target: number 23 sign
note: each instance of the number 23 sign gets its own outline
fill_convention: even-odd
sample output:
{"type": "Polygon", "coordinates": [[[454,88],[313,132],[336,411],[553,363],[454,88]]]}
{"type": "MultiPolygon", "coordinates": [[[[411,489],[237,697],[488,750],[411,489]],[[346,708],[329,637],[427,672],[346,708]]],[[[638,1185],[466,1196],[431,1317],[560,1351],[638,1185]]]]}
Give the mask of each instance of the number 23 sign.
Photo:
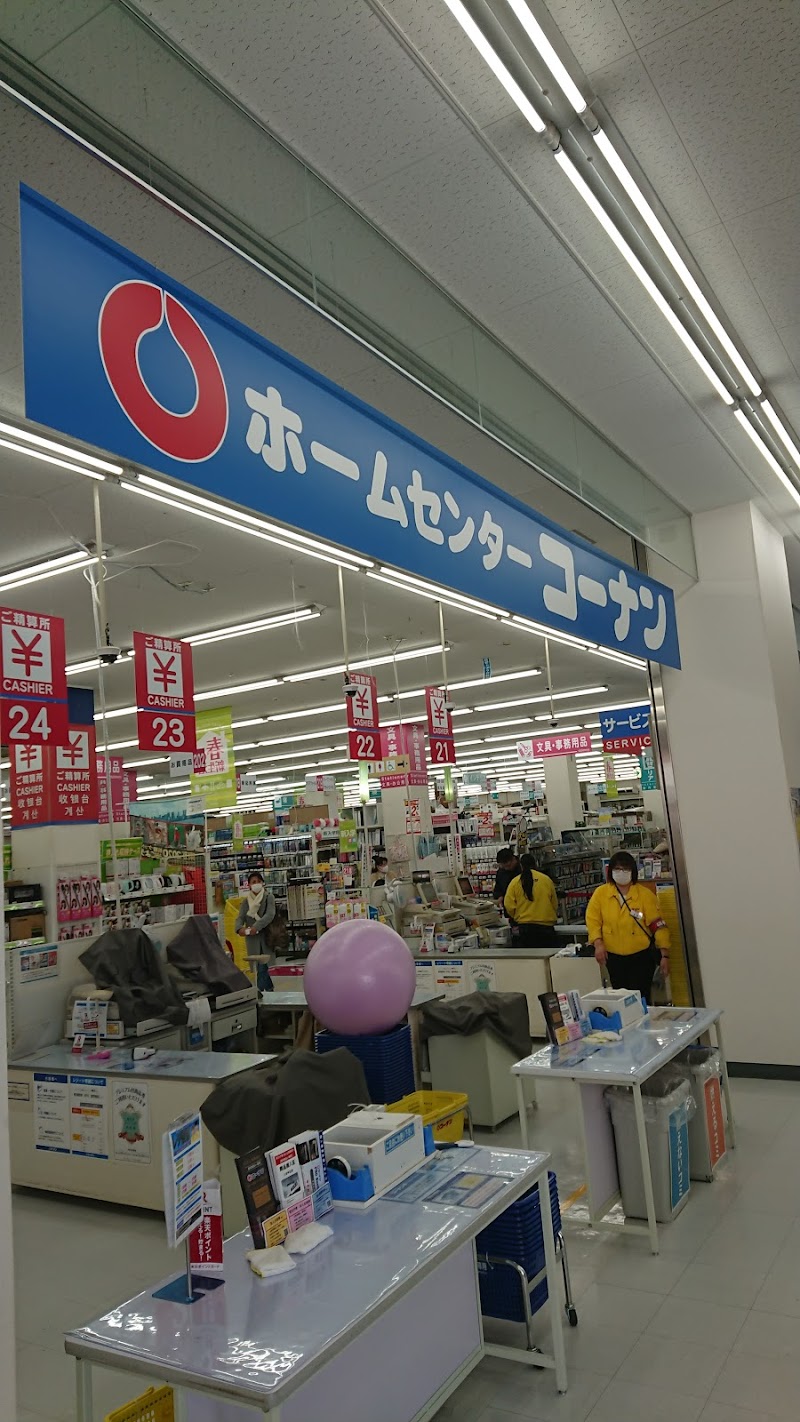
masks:
{"type": "Polygon", "coordinates": [[[65,632],[62,618],[2,607],[0,611],[0,743],[13,747],[23,745],[69,745],[69,723],[65,661],[65,632]]]}
{"type": "Polygon", "coordinates": [[[133,632],[138,742],[140,750],[174,751],[194,751],[196,745],[192,650],[190,644],[153,634],[133,632]]]}

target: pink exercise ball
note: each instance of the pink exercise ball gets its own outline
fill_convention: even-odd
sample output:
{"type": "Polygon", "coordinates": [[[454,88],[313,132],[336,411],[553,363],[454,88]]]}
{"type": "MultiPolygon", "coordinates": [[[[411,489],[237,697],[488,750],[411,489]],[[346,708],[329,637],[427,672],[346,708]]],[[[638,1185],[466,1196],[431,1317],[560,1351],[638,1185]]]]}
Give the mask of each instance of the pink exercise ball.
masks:
{"type": "Polygon", "coordinates": [[[414,995],[416,980],[414,961],[403,939],[389,926],[374,920],[346,920],[326,931],[311,950],[304,970],[304,983],[307,1002],[315,1017],[332,1032],[343,1035],[377,1034],[396,1026],[406,1014],[414,995]]]}

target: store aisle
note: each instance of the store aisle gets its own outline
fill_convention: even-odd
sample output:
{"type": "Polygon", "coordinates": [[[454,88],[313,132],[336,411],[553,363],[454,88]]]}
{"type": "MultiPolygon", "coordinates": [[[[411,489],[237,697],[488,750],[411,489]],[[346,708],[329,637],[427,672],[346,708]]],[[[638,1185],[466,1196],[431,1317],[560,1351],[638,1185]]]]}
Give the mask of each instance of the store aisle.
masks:
{"type": "MultiPolygon", "coordinates": [[[[652,1258],[643,1239],[602,1236],[582,1226],[580,1197],[567,1210],[569,1253],[580,1323],[567,1337],[571,1389],[565,1398],[556,1397],[552,1377],[488,1358],[439,1414],[441,1422],[656,1422],[759,1422],[796,1418],[800,1379],[800,1084],[738,1081],[733,1084],[740,1146],[713,1186],[693,1185],[693,1198],[679,1219],[662,1229],[662,1254],[652,1258]]],[[[73,1363],[63,1354],[61,1332],[169,1272],[175,1260],[164,1244],[162,1223],[152,1215],[19,1191],[14,1199],[19,1377],[19,1422],[65,1422],[73,1417],[73,1363]]],[[[581,1176],[566,1087],[542,1092],[532,1135],[554,1149],[563,1201],[575,1190],[581,1176]]],[[[97,1416],[142,1391],[142,1380],[97,1373],[97,1416]]],[[[519,1137],[515,1122],[486,1138],[513,1145],[519,1137]]]]}

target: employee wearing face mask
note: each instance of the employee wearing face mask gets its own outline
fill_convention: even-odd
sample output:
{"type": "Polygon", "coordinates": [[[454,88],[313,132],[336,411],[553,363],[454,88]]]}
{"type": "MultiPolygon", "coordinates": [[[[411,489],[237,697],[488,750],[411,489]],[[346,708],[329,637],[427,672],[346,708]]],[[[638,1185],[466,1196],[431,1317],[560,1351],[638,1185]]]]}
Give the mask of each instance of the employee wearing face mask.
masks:
{"type": "Polygon", "coordinates": [[[586,910],[586,924],[596,959],[602,970],[606,968],[613,988],[637,989],[649,1003],[652,998],[652,984],[655,971],[660,966],[663,978],[669,975],[669,935],[653,892],[638,884],[638,869],[633,856],[623,850],[611,855],[608,867],[608,882],[594,891],[586,910]]]}

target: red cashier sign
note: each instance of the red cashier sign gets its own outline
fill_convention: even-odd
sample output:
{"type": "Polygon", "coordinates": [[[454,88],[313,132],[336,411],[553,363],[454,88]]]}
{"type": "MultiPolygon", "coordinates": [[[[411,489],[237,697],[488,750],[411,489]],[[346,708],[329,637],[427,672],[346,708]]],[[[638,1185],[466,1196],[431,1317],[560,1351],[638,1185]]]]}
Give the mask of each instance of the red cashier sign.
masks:
{"type": "Polygon", "coordinates": [[[349,675],[348,683],[351,690],[346,696],[346,711],[348,728],[349,756],[351,760],[378,761],[381,757],[381,733],[378,726],[377,691],[376,677],[367,674],[355,672],[349,675]]]}
{"type": "Polygon", "coordinates": [[[425,687],[429,744],[433,766],[455,764],[456,760],[451,713],[448,707],[446,691],[438,687],[425,687]]]}
{"type": "Polygon", "coordinates": [[[0,607],[0,742],[10,747],[29,745],[65,745],[69,744],[64,622],[63,618],[0,607]]]}
{"type": "Polygon", "coordinates": [[[140,750],[194,751],[196,747],[192,650],[190,644],[153,634],[133,632],[138,741],[140,750]]]}

